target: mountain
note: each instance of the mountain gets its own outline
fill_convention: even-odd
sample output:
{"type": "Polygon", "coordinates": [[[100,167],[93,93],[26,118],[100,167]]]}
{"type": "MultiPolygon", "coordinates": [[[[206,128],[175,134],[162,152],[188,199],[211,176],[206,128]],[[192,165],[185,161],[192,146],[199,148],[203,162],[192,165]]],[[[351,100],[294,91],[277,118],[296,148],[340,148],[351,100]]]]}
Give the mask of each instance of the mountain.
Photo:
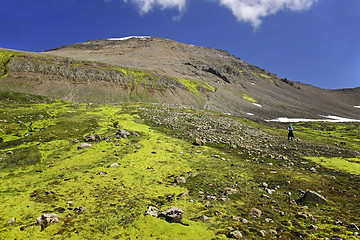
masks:
{"type": "Polygon", "coordinates": [[[0,239],[214,239],[359,239],[360,143],[360,122],[341,123],[333,122],[301,122],[294,124],[294,140],[288,140],[288,123],[253,121],[246,119],[263,120],[281,116],[319,118],[319,114],[358,118],[359,104],[359,89],[326,90],[280,78],[274,74],[244,62],[224,51],[187,45],[164,39],[146,37],[100,40],[66,46],[42,53],[33,53],[2,49],[0,53],[0,206],[0,239]]]}
{"type": "Polygon", "coordinates": [[[6,64],[6,77],[1,78],[1,85],[0,90],[11,90],[39,94],[79,102],[108,103],[115,103],[131,101],[150,102],[159,102],[192,106],[249,118],[256,120],[274,119],[279,117],[322,118],[318,115],[334,115],[349,118],[358,118],[358,109],[353,107],[360,104],[360,88],[341,90],[328,90],[280,78],[275,74],[245,62],[226,51],[180,43],[175,41],[154,37],[130,37],[119,39],[106,39],[84,42],[61,47],[41,53],[17,52],[6,64]]]}

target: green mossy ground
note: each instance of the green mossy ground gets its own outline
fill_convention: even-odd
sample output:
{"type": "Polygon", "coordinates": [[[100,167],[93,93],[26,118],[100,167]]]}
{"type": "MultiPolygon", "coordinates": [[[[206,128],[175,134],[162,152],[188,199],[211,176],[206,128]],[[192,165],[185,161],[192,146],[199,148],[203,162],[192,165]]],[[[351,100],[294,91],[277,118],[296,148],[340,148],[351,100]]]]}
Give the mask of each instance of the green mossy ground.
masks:
{"type": "MultiPolygon", "coordinates": [[[[154,123],[143,115],[145,109],[150,110],[164,108],[168,111],[193,114],[193,118],[200,118],[206,114],[225,117],[220,114],[185,108],[173,109],[159,105],[141,104],[124,104],[116,106],[71,103],[36,96],[5,92],[0,92],[0,192],[0,239],[228,239],[229,227],[242,232],[246,239],[260,239],[259,231],[274,229],[284,239],[321,239],[325,237],[339,236],[345,239],[354,239],[353,231],[347,228],[349,223],[360,225],[358,193],[359,185],[358,171],[346,171],[354,166],[345,164],[317,167],[317,173],[311,172],[309,168],[328,159],[312,159],[293,157],[292,152],[308,151],[307,147],[312,146],[318,153],[307,157],[326,156],[321,144],[336,144],[346,138],[347,145],[342,146],[356,152],[359,147],[357,138],[350,136],[358,131],[359,125],[337,124],[332,134],[325,134],[326,128],[317,129],[312,125],[297,125],[298,141],[286,143],[287,151],[278,153],[292,158],[293,167],[284,167],[285,161],[248,149],[235,149],[224,144],[201,146],[195,146],[192,139],[176,137],[179,132],[164,125],[154,123]],[[180,207],[184,212],[182,223],[169,223],[163,219],[144,215],[149,205],[165,210],[171,207],[180,207]],[[328,197],[329,205],[307,203],[289,204],[289,200],[302,197],[296,189],[315,190],[328,197]],[[55,213],[60,215],[60,223],[52,225],[43,230],[38,226],[29,226],[44,213],[55,213]],[[92,143],[91,147],[84,149],[77,148],[86,135],[98,134],[108,139],[92,143]],[[302,211],[305,204],[315,219],[295,219],[296,213],[302,211]],[[262,182],[266,182],[277,191],[268,198],[261,197],[267,193],[258,186],[262,182]],[[239,190],[238,194],[229,195],[227,200],[219,201],[223,188],[235,188],[239,190]],[[254,220],[247,215],[253,206],[263,211],[261,219],[254,220]],[[117,137],[116,132],[121,129],[138,133],[127,138],[117,137]],[[182,176],[187,179],[186,183],[176,183],[175,178],[182,176]],[[249,223],[245,224],[232,217],[248,218],[249,223]],[[211,220],[204,222],[198,218],[204,214],[211,220]],[[344,225],[333,225],[336,218],[343,221],[344,225]],[[107,168],[111,163],[118,163],[120,168],[107,168]],[[309,142],[313,133],[317,136],[316,143],[309,142]],[[76,212],[75,207],[85,207],[85,212],[76,212]],[[312,224],[317,225],[319,230],[306,229],[312,224]],[[17,218],[14,224],[6,223],[10,218],[17,218]],[[276,223],[267,223],[264,218],[271,218],[276,223]],[[285,216],[280,216],[279,211],[285,212],[285,216]],[[72,143],[75,137],[80,143],[72,143]],[[67,205],[68,201],[73,201],[73,205],[67,205]],[[338,133],[343,128],[348,130],[338,133]]],[[[281,137],[282,131],[246,120],[230,117],[250,127],[271,133],[275,140],[281,137]]],[[[358,155],[345,160],[354,164],[359,164],[358,155]]],[[[276,235],[268,235],[263,239],[274,239],[276,235]]]]}

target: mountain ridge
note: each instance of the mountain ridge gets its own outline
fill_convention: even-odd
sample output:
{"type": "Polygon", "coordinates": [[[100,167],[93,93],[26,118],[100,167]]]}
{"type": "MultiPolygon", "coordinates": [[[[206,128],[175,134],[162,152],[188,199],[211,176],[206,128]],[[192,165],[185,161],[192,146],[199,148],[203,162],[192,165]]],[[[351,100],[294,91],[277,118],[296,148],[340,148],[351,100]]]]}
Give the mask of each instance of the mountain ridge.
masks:
{"type": "MultiPolygon", "coordinates": [[[[68,100],[104,103],[115,103],[119,101],[134,101],[159,102],[188,105],[244,117],[260,120],[282,117],[299,117],[316,118],[320,115],[338,115],[349,118],[356,118],[359,114],[353,106],[359,105],[360,99],[357,89],[341,90],[332,90],[324,89],[278,77],[277,75],[266,70],[245,62],[226,51],[176,42],[172,40],[154,37],[132,37],[122,40],[113,40],[103,39],[90,41],[63,46],[41,53],[33,53],[47,59],[44,64],[34,63],[32,65],[49,65],[54,60],[52,66],[48,66],[49,70],[35,74],[41,74],[42,83],[53,84],[60,86],[67,82],[67,89],[63,89],[61,94],[50,95],[68,100]],[[80,72],[84,72],[77,75],[77,80],[71,76],[80,72]],[[69,83],[69,78],[78,83],[69,83]],[[55,71],[56,67],[61,66],[59,71],[55,71]],[[88,91],[93,92],[89,97],[88,91]],[[61,68],[65,71],[61,74],[61,68]],[[118,81],[122,84],[120,88],[118,81]]],[[[11,81],[14,72],[16,81],[22,80],[29,86],[40,83],[33,80],[29,81],[28,74],[29,69],[12,68],[14,59],[9,65],[10,74],[7,78],[11,81]]],[[[44,85],[44,90],[37,92],[49,94],[49,88],[44,85]]],[[[12,90],[11,87],[3,90],[12,90]]]]}

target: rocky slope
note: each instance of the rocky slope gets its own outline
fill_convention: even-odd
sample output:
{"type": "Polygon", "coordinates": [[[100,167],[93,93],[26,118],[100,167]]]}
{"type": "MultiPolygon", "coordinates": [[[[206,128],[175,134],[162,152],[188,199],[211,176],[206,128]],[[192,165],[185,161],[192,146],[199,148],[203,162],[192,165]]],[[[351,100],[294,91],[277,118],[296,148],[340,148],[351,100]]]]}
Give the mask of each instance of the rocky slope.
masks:
{"type": "MultiPolygon", "coordinates": [[[[359,110],[353,107],[360,104],[360,88],[337,91],[320,89],[312,86],[279,78],[277,75],[247,63],[223,50],[195,46],[155,37],[134,37],[121,40],[107,39],[91,41],[65,46],[42,53],[33,54],[27,53],[20,53],[6,63],[7,77],[1,77],[1,90],[13,90],[46,95],[79,102],[114,103],[129,101],[159,102],[192,106],[259,120],[270,119],[281,117],[296,117],[317,118],[321,115],[334,115],[351,118],[357,118],[359,110]]],[[[6,57],[3,62],[7,61],[6,57]]]]}

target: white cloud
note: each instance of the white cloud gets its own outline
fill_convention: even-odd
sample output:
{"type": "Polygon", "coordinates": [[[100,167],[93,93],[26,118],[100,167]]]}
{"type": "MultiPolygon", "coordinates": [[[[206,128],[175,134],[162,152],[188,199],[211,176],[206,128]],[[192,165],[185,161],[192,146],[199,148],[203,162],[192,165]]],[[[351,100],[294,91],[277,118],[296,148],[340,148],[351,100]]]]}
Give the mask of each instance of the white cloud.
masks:
{"type": "Polygon", "coordinates": [[[295,11],[304,11],[309,9],[319,0],[219,0],[220,5],[224,6],[230,9],[235,17],[240,21],[250,23],[256,30],[261,24],[263,18],[269,15],[275,14],[280,11],[288,10],[295,11]]]}
{"type": "Polygon", "coordinates": [[[126,2],[131,2],[137,6],[138,7],[141,14],[145,14],[149,12],[155,7],[160,7],[162,10],[170,8],[177,8],[179,12],[181,12],[185,9],[186,3],[187,0],[123,0],[126,2]]]}
{"type": "MultiPolygon", "coordinates": [[[[205,0],[210,4],[213,2],[218,2],[222,6],[230,9],[238,21],[248,23],[252,25],[255,30],[260,26],[264,17],[275,14],[280,11],[284,11],[288,10],[293,11],[304,11],[310,9],[318,0],[205,0]]],[[[188,1],[192,0],[122,0],[125,2],[130,2],[134,4],[138,7],[140,14],[145,14],[151,11],[153,8],[158,7],[163,10],[168,9],[175,8],[181,13],[184,11],[188,1]]],[[[104,0],[106,3],[112,0],[104,0]]]]}

